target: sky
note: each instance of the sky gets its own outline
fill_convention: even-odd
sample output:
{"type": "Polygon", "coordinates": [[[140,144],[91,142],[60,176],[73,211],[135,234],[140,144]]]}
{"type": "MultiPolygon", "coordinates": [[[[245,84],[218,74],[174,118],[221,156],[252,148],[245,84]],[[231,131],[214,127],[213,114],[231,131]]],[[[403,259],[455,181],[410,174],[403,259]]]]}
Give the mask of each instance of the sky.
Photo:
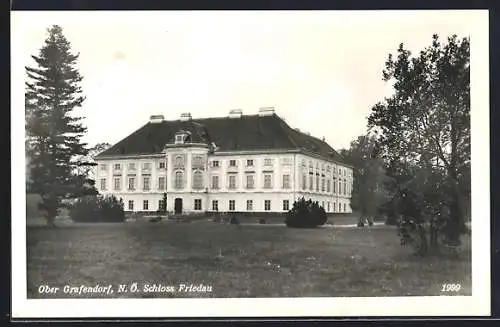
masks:
{"type": "Polygon", "coordinates": [[[382,81],[382,71],[389,52],[394,54],[400,43],[416,53],[430,44],[432,35],[436,33],[443,38],[453,34],[469,38],[477,17],[473,11],[347,11],[205,12],[201,11],[181,12],[12,12],[11,26],[14,52],[20,56],[17,60],[25,66],[35,66],[31,55],[37,54],[47,35],[46,29],[54,23],[61,26],[75,53],[79,53],[78,67],[83,78],[82,87],[86,100],[76,113],[84,116],[88,132],[84,140],[91,145],[100,142],[116,143],[148,122],[150,115],[163,114],[167,120],[179,119],[182,112],[190,112],[193,118],[227,116],[231,109],[242,109],[244,114],[257,114],[260,107],[271,106],[291,126],[326,140],[336,150],[348,147],[351,141],[366,131],[366,119],[373,105],[392,93],[391,83],[382,81]]]}

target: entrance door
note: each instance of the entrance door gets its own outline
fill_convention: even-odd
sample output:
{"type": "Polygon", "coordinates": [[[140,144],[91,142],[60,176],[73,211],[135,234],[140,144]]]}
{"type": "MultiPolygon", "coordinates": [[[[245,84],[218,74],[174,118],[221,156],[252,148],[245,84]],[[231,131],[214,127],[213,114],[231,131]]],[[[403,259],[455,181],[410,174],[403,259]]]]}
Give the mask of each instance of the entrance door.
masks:
{"type": "Polygon", "coordinates": [[[176,214],[182,214],[182,199],[180,198],[176,198],[174,204],[175,215],[176,214]]]}

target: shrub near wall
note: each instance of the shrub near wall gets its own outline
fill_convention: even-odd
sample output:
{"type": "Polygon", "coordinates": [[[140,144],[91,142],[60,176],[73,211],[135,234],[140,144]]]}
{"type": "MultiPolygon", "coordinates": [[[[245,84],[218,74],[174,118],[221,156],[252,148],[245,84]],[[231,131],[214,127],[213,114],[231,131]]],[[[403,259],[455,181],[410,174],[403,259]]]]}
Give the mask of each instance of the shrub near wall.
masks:
{"type": "Polygon", "coordinates": [[[78,222],[124,222],[125,220],[124,206],[122,201],[113,196],[104,197],[100,196],[90,196],[79,199],[70,209],[70,216],[73,221],[78,222]]]}
{"type": "Polygon", "coordinates": [[[319,202],[313,202],[310,200],[306,201],[303,197],[301,200],[295,201],[291,210],[287,214],[285,219],[285,223],[288,227],[299,228],[312,228],[324,225],[327,220],[327,215],[323,207],[319,206],[319,202]]]}

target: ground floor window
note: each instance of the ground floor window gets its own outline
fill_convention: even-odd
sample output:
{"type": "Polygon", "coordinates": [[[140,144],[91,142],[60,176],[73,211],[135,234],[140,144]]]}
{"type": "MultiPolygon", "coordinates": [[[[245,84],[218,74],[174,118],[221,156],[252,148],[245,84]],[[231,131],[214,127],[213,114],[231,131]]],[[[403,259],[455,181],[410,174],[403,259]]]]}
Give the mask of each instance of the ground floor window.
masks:
{"type": "Polygon", "coordinates": [[[200,199],[195,199],[194,202],[194,210],[202,210],[202,200],[200,199]]]}
{"type": "Polygon", "coordinates": [[[325,203],[326,202],[322,201],[322,207],[325,208],[325,203]]]}
{"type": "Polygon", "coordinates": [[[133,210],[134,208],[134,202],[133,200],[129,200],[128,203],[128,210],[133,210]]]}
{"type": "Polygon", "coordinates": [[[270,211],[271,209],[271,201],[269,200],[265,200],[264,203],[264,207],[265,211],[270,211]]]}
{"type": "Polygon", "coordinates": [[[144,200],[143,203],[143,210],[150,210],[148,209],[149,205],[148,200],[144,200]]]}
{"type": "Polygon", "coordinates": [[[251,200],[247,200],[246,207],[247,211],[252,211],[253,209],[253,201],[251,200]]]}
{"type": "Polygon", "coordinates": [[[330,202],[327,202],[327,212],[330,212],[330,202]]]}
{"type": "Polygon", "coordinates": [[[214,211],[218,211],[218,200],[212,200],[212,210],[214,211]]]}
{"type": "Polygon", "coordinates": [[[334,201],[333,206],[333,212],[336,212],[336,204],[334,201]]]}
{"type": "Polygon", "coordinates": [[[167,210],[166,209],[166,204],[164,204],[164,202],[161,198],[158,202],[158,210],[163,211],[167,210]]]}
{"type": "Polygon", "coordinates": [[[235,209],[235,200],[229,200],[229,211],[234,211],[235,209]]]}
{"type": "Polygon", "coordinates": [[[289,209],[289,200],[283,200],[283,211],[288,211],[289,209]]]}
{"type": "Polygon", "coordinates": [[[343,211],[346,212],[346,203],[344,203],[344,204],[343,207],[344,205],[343,211]]]}

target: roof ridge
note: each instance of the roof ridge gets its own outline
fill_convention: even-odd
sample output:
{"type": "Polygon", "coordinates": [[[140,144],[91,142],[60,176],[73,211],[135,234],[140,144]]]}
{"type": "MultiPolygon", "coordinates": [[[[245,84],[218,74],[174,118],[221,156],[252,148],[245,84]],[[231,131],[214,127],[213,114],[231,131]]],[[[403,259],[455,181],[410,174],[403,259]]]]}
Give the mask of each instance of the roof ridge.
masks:
{"type": "Polygon", "coordinates": [[[295,148],[299,149],[301,148],[290,134],[289,131],[293,130],[282,118],[277,115],[275,115],[280,122],[281,125],[285,127],[285,134],[295,148]]]}

